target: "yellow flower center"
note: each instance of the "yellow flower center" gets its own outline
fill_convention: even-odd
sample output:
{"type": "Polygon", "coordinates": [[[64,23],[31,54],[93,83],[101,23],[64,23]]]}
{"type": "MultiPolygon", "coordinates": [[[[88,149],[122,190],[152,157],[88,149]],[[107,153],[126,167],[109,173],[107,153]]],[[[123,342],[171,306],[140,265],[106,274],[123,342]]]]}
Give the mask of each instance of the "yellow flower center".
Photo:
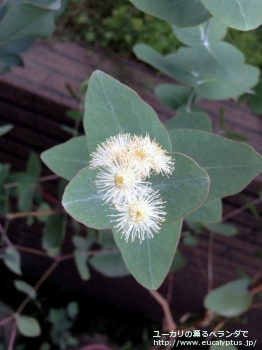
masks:
{"type": "Polygon", "coordinates": [[[123,188],[125,187],[124,182],[124,177],[120,175],[117,175],[115,178],[115,183],[118,188],[123,188]]]}
{"type": "Polygon", "coordinates": [[[138,222],[139,221],[144,221],[147,216],[146,211],[143,204],[140,202],[134,202],[136,203],[131,203],[129,207],[128,213],[129,217],[130,220],[134,222],[134,221],[138,222]]]}
{"type": "Polygon", "coordinates": [[[140,149],[139,151],[139,149],[135,151],[135,156],[141,160],[144,160],[146,157],[146,155],[144,151],[140,149]]]}

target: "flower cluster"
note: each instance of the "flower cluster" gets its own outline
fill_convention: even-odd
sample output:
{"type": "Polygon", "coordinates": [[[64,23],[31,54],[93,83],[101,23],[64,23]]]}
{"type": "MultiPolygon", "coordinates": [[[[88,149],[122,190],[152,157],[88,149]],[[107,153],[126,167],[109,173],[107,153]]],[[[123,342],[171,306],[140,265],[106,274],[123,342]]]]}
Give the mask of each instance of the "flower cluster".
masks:
{"type": "Polygon", "coordinates": [[[144,180],[150,177],[152,173],[157,174],[168,175],[172,174],[174,167],[174,162],[171,157],[167,155],[167,151],[162,149],[161,146],[147,135],[145,137],[128,134],[118,134],[117,136],[111,137],[97,147],[96,151],[91,154],[90,169],[100,168],[100,171],[97,176],[96,185],[99,192],[104,192],[103,200],[114,205],[119,214],[114,215],[115,228],[121,231],[127,242],[130,236],[133,242],[137,236],[141,243],[145,238],[145,233],[149,238],[153,237],[153,233],[158,232],[166,214],[162,209],[164,203],[157,192],[150,187],[150,183],[144,180]]]}

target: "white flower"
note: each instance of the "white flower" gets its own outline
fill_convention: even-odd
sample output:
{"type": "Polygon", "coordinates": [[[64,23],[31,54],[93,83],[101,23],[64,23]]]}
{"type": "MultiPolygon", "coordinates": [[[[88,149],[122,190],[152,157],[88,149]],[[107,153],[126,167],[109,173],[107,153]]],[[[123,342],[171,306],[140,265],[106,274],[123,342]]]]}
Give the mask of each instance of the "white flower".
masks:
{"type": "Polygon", "coordinates": [[[137,166],[140,170],[140,173],[143,178],[151,176],[150,175],[150,174],[152,163],[152,147],[150,138],[147,134],[145,137],[134,135],[130,143],[129,148],[129,157],[137,166]]]}
{"type": "Polygon", "coordinates": [[[164,208],[162,200],[157,192],[153,192],[149,194],[145,194],[137,195],[118,206],[117,209],[120,213],[120,214],[111,215],[119,218],[112,221],[118,222],[115,227],[118,231],[122,231],[122,236],[124,236],[127,243],[130,236],[132,242],[138,237],[141,244],[144,239],[146,234],[148,238],[154,237],[154,233],[158,232],[160,229],[160,224],[165,220],[164,215],[166,214],[162,209],[164,208]]]}
{"type": "Polygon", "coordinates": [[[90,162],[90,168],[93,169],[100,167],[106,166],[114,162],[120,162],[128,157],[127,154],[131,138],[131,134],[118,134],[117,136],[111,137],[97,147],[96,151],[91,154],[92,158],[90,162]]]}
{"type": "Polygon", "coordinates": [[[174,161],[171,156],[166,155],[167,151],[162,149],[162,148],[159,144],[152,140],[151,144],[152,158],[152,162],[151,166],[153,170],[156,174],[161,173],[163,176],[163,173],[167,175],[172,174],[174,170],[174,161]]]}
{"type": "Polygon", "coordinates": [[[100,173],[98,173],[96,182],[96,186],[100,192],[105,191],[104,199],[105,203],[110,202],[116,205],[121,202],[134,196],[134,194],[147,193],[152,192],[151,188],[147,186],[149,183],[142,181],[140,174],[136,166],[132,163],[128,164],[123,164],[113,163],[103,168],[100,173]]]}

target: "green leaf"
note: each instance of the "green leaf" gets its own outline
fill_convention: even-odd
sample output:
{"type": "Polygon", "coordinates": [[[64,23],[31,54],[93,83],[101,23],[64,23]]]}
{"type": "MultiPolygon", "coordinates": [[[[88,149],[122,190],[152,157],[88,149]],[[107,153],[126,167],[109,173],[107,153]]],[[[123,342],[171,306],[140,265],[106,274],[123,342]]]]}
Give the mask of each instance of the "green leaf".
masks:
{"type": "MultiPolygon", "coordinates": [[[[168,224],[176,221],[193,211],[202,204],[208,194],[209,182],[209,178],[206,172],[201,168],[193,160],[186,156],[178,153],[172,155],[176,162],[176,168],[172,175],[167,180],[163,175],[151,176],[152,190],[159,190],[162,199],[165,203],[165,210],[167,213],[165,223],[168,224]]],[[[87,226],[98,229],[109,228],[113,226],[112,219],[112,215],[116,213],[113,208],[108,204],[104,204],[102,200],[103,193],[98,193],[95,184],[96,175],[98,171],[85,168],[79,172],[66,188],[62,201],[64,208],[73,218],[87,226]]]]}
{"type": "Polygon", "coordinates": [[[193,246],[193,247],[198,245],[198,238],[195,236],[189,235],[183,238],[183,243],[188,246],[193,246]]]}
{"type": "Polygon", "coordinates": [[[22,212],[30,212],[33,206],[33,199],[34,193],[35,191],[33,187],[28,187],[23,191],[19,197],[18,204],[19,210],[22,212]]]}
{"type": "MultiPolygon", "coordinates": [[[[41,212],[48,211],[52,210],[49,204],[45,202],[41,202],[39,206],[37,211],[41,212]]],[[[36,217],[38,221],[43,223],[47,222],[47,221],[49,217],[48,215],[40,215],[36,217]]]]}
{"type": "Polygon", "coordinates": [[[21,258],[20,254],[17,249],[16,249],[13,247],[8,247],[5,251],[3,258],[5,265],[13,272],[19,275],[22,275],[21,266],[21,258]]]}
{"type": "Polygon", "coordinates": [[[121,277],[129,275],[130,273],[127,269],[122,257],[121,256],[120,252],[112,253],[109,252],[107,253],[98,254],[94,255],[90,260],[89,258],[89,263],[98,271],[102,274],[108,277],[121,277]]]}
{"type": "Polygon", "coordinates": [[[2,185],[4,183],[8,176],[10,171],[10,164],[1,164],[0,162],[0,185],[2,185]]]}
{"type": "Polygon", "coordinates": [[[80,112],[76,110],[68,110],[70,111],[66,112],[66,116],[71,119],[75,121],[79,121],[80,123],[83,119],[83,113],[80,112]]]}
{"type": "Polygon", "coordinates": [[[76,249],[73,254],[74,254],[74,258],[77,269],[82,280],[86,281],[87,280],[90,278],[90,274],[89,270],[87,266],[87,256],[83,254],[81,250],[76,249]]]}
{"type": "Polygon", "coordinates": [[[262,4],[260,0],[252,0],[251,2],[248,0],[229,0],[225,1],[209,0],[200,0],[206,8],[213,16],[217,18],[223,22],[229,27],[240,30],[247,31],[255,28],[262,24],[262,4]]]}
{"type": "Polygon", "coordinates": [[[89,161],[89,155],[85,136],[81,136],[79,137],[73,138],[66,142],[52,148],[46,151],[41,154],[41,158],[46,165],[55,173],[60,176],[70,181],[78,172],[80,170],[88,165],[89,161]]]}
{"type": "Polygon", "coordinates": [[[73,301],[71,302],[67,305],[67,313],[68,315],[71,319],[75,319],[79,313],[79,304],[77,302],[73,301]]]}
{"type": "Polygon", "coordinates": [[[104,249],[109,249],[116,248],[116,244],[113,235],[111,228],[110,230],[103,230],[99,231],[99,244],[101,244],[104,249]]]}
{"type": "Polygon", "coordinates": [[[210,181],[206,172],[196,163],[191,159],[183,154],[176,153],[172,153],[172,156],[175,161],[175,169],[172,175],[171,174],[167,180],[163,175],[158,175],[150,178],[153,190],[157,191],[158,189],[162,199],[165,203],[165,210],[167,213],[165,217],[165,225],[176,221],[198,208],[204,201],[208,194],[210,181]]]}
{"type": "Polygon", "coordinates": [[[44,229],[44,234],[42,240],[42,244],[44,249],[48,251],[50,255],[57,255],[64,240],[65,233],[66,215],[62,213],[63,214],[58,214],[50,216],[49,217],[47,221],[46,225],[44,229]]]}
{"type": "Polygon", "coordinates": [[[174,65],[178,68],[189,73],[194,74],[197,78],[199,84],[206,80],[224,80],[231,83],[240,83],[245,78],[244,57],[241,51],[240,51],[230,44],[225,42],[219,42],[215,43],[211,43],[207,46],[185,47],[181,47],[175,54],[171,54],[175,60],[174,65]]]}
{"type": "Polygon", "coordinates": [[[133,47],[133,51],[137,58],[150,65],[160,71],[164,73],[175,80],[185,85],[192,87],[197,87],[197,77],[191,72],[185,71],[180,68],[176,66],[176,53],[163,56],[156,51],[152,48],[146,45],[142,44],[138,44],[133,47]]]}
{"type": "Polygon", "coordinates": [[[172,118],[165,123],[165,127],[170,130],[175,129],[183,129],[185,128],[202,130],[207,131],[211,131],[211,121],[209,116],[205,112],[194,110],[190,112],[186,112],[185,110],[178,110],[176,116],[172,118]]]}
{"type": "MultiPolygon", "coordinates": [[[[50,7],[51,2],[46,2],[47,5],[43,5],[45,2],[39,1],[34,3],[32,2],[23,3],[19,3],[9,7],[8,10],[0,23],[0,46],[5,44],[11,41],[20,39],[28,37],[44,37],[49,36],[52,32],[54,28],[54,13],[50,7]]],[[[52,1],[54,5],[56,2],[56,10],[61,1],[52,1]]]]}
{"type": "Polygon", "coordinates": [[[27,168],[26,172],[31,176],[37,178],[40,176],[41,172],[41,164],[38,155],[34,152],[33,151],[30,155],[30,156],[27,163],[27,168]]]}
{"type": "Polygon", "coordinates": [[[9,132],[13,127],[13,126],[12,124],[8,124],[8,125],[1,126],[0,129],[0,137],[9,132]]]}
{"type": "Polygon", "coordinates": [[[219,287],[208,293],[204,300],[204,307],[222,316],[229,317],[235,317],[240,315],[249,309],[251,305],[252,301],[252,297],[249,293],[247,288],[250,282],[250,279],[240,279],[228,283],[219,287]]]}
{"type": "Polygon", "coordinates": [[[243,67],[245,74],[245,76],[242,82],[234,83],[227,81],[223,81],[219,79],[210,79],[202,82],[195,90],[198,96],[209,99],[214,100],[221,100],[236,97],[244,93],[254,86],[258,83],[260,73],[259,69],[253,66],[244,64],[243,67]]]}
{"type": "Polygon", "coordinates": [[[224,136],[232,140],[240,141],[244,142],[249,140],[248,139],[246,136],[242,135],[239,134],[231,131],[226,130],[223,132],[223,136],[224,136]]]}
{"type": "Polygon", "coordinates": [[[193,212],[188,215],[185,219],[189,221],[194,221],[200,223],[211,223],[220,221],[222,218],[222,203],[220,199],[215,199],[203,205],[199,208],[193,212]]]}
{"type": "Polygon", "coordinates": [[[209,230],[212,232],[223,235],[229,237],[236,235],[238,231],[236,227],[235,226],[231,224],[220,223],[216,223],[214,224],[205,224],[204,226],[209,230]]]}
{"type": "Polygon", "coordinates": [[[112,219],[109,215],[113,214],[109,204],[103,204],[103,193],[98,193],[95,184],[96,177],[98,170],[90,170],[88,167],[81,170],[71,181],[66,188],[62,199],[62,203],[66,211],[76,220],[91,228],[102,229],[112,227],[112,219]]]}
{"type": "Polygon", "coordinates": [[[127,242],[123,239],[121,239],[121,234],[115,230],[113,230],[115,241],[121,252],[124,261],[128,269],[137,281],[137,282],[149,289],[157,289],[162,283],[169,270],[179,240],[182,221],[181,220],[170,225],[162,225],[161,230],[150,239],[146,237],[141,244],[137,238],[134,242],[127,242]]]}
{"type": "Polygon", "coordinates": [[[130,133],[144,136],[148,133],[151,138],[156,140],[164,149],[170,151],[170,143],[167,132],[158,119],[157,115],[151,107],[141,100],[139,96],[132,90],[111,77],[100,71],[95,71],[90,78],[85,104],[84,125],[85,132],[87,136],[87,141],[90,152],[94,151],[100,143],[104,142],[108,137],[117,135],[119,133],[130,133]]]}
{"type": "Polygon", "coordinates": [[[16,319],[17,328],[21,334],[27,337],[38,337],[41,333],[41,329],[39,324],[37,320],[33,317],[22,315],[18,315],[16,319]]]}
{"type": "Polygon", "coordinates": [[[182,268],[186,265],[186,260],[180,251],[180,250],[177,249],[173,258],[170,268],[170,272],[173,272],[178,270],[182,268]]]}
{"type": "Polygon", "coordinates": [[[138,9],[144,12],[152,15],[165,21],[178,26],[183,27],[193,26],[202,23],[212,16],[210,14],[204,7],[199,0],[196,0],[189,2],[186,0],[130,0],[138,9]]]}
{"type": "Polygon", "coordinates": [[[190,89],[186,87],[178,85],[170,84],[159,84],[155,89],[155,94],[158,100],[164,105],[170,108],[175,110],[182,106],[186,106],[190,93],[190,89]]]}
{"type": "Polygon", "coordinates": [[[174,129],[170,131],[170,137],[172,145],[174,151],[180,152],[191,157],[202,167],[207,171],[211,179],[211,183],[209,195],[207,201],[231,195],[239,192],[257,175],[262,171],[262,157],[250,147],[242,143],[229,140],[211,133],[197,130],[181,129],[174,129]]]}
{"type": "Polygon", "coordinates": [[[18,290],[28,295],[30,298],[35,299],[37,295],[36,292],[31,285],[26,282],[22,280],[14,280],[14,284],[17,290],[18,290]]]}
{"type": "Polygon", "coordinates": [[[220,21],[214,18],[212,18],[205,22],[200,25],[186,28],[180,28],[176,26],[172,26],[172,30],[179,41],[188,46],[192,46],[207,45],[214,42],[221,41],[225,36],[227,31],[227,27],[220,21]],[[208,25],[208,30],[206,29],[208,25]]]}

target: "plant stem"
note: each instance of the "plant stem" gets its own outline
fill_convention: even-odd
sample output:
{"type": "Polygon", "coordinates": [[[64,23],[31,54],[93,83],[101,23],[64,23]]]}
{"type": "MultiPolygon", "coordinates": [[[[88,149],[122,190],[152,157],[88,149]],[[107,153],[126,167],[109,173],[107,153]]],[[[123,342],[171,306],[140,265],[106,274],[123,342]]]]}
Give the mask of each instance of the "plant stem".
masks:
{"type": "Polygon", "coordinates": [[[40,250],[28,247],[25,247],[17,245],[13,245],[13,247],[20,251],[37,255],[42,256],[49,258],[54,259],[54,257],[50,256],[44,252],[40,250]]]}
{"type": "Polygon", "coordinates": [[[193,87],[190,92],[190,94],[185,108],[188,113],[191,111],[191,107],[194,100],[195,94],[193,87]]]}
{"type": "Polygon", "coordinates": [[[165,316],[166,326],[165,328],[169,331],[174,331],[177,329],[177,325],[174,321],[171,313],[170,308],[167,302],[157,291],[153,290],[148,290],[152,297],[159,303],[162,308],[163,312],[165,316]]]}
{"type": "MultiPolygon", "coordinates": [[[[49,276],[54,270],[57,267],[61,260],[60,258],[56,258],[56,259],[52,264],[41,277],[32,289],[36,292],[40,287],[43,283],[49,276]]],[[[24,299],[24,300],[20,305],[15,313],[17,315],[19,315],[23,310],[31,298],[29,295],[28,297],[24,299]]]]}
{"type": "Polygon", "coordinates": [[[46,216],[55,215],[60,213],[64,213],[64,211],[62,208],[61,210],[57,210],[43,211],[23,212],[17,213],[7,213],[6,216],[7,219],[14,219],[21,218],[29,216],[46,216]]]}
{"type": "Polygon", "coordinates": [[[14,320],[13,324],[10,337],[8,348],[8,350],[13,350],[13,347],[16,335],[16,323],[14,320]]]}
{"type": "Polygon", "coordinates": [[[14,315],[10,316],[0,321],[0,327],[6,324],[7,323],[9,323],[12,319],[13,321],[13,316],[14,315]]]}
{"type": "Polygon", "coordinates": [[[39,187],[35,187],[36,191],[42,195],[42,196],[53,204],[56,205],[61,206],[61,201],[60,201],[53,197],[49,194],[44,191],[40,188],[39,187]]]}
{"type": "Polygon", "coordinates": [[[52,175],[44,176],[45,177],[41,177],[37,180],[40,182],[44,182],[52,180],[59,179],[60,177],[60,176],[53,174],[52,175]]]}
{"type": "Polygon", "coordinates": [[[260,197],[253,200],[249,203],[247,203],[241,207],[237,209],[236,209],[229,213],[224,216],[223,215],[222,221],[226,221],[226,220],[235,216],[241,213],[247,209],[250,205],[250,204],[255,205],[261,202],[262,201],[262,197],[260,197]]]}

